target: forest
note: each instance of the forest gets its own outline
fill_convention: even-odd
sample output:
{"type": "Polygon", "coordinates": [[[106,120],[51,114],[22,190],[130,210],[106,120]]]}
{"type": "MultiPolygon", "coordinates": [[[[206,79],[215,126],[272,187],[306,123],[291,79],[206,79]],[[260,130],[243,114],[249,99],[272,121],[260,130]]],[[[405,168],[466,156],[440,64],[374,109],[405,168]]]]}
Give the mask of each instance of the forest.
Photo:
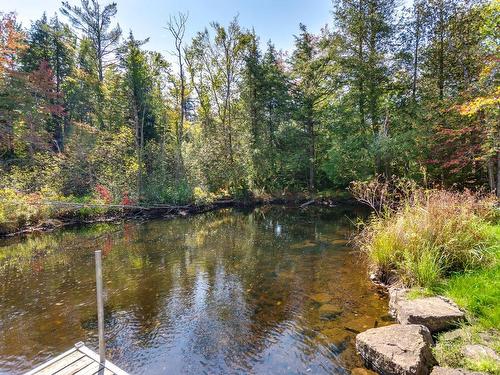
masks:
{"type": "MultiPolygon", "coordinates": [[[[56,14],[42,13],[27,26],[11,8],[0,11],[0,302],[0,347],[0,374],[24,371],[82,339],[101,347],[105,319],[109,343],[107,356],[134,373],[310,373],[375,374],[362,366],[383,374],[478,374],[500,374],[500,0],[332,0],[328,24],[315,33],[305,24],[297,24],[293,49],[284,50],[235,17],[225,25],[214,20],[192,36],[189,13],[169,13],[169,9],[147,9],[166,15],[161,29],[172,41],[161,53],[148,48],[150,42],[120,28],[120,4],[103,0],[63,0],[56,14]],[[99,249],[105,257],[105,311],[95,316],[94,250],[99,249]],[[382,334],[380,356],[367,343],[374,331],[382,334]],[[50,234],[27,233],[75,225],[50,234]],[[370,212],[356,205],[355,200],[370,206],[370,212]]],[[[103,279],[99,251],[98,278],[103,279]]],[[[317,3],[303,0],[302,9],[317,3]]]]}
{"type": "Polygon", "coordinates": [[[23,28],[12,11],[0,13],[0,222],[27,220],[35,202],[70,202],[126,205],[173,204],[210,201],[222,197],[242,198],[290,193],[342,192],[354,181],[395,176],[411,179],[421,185],[500,192],[499,112],[500,90],[498,83],[500,1],[416,0],[406,9],[395,0],[336,0],[331,5],[331,23],[315,35],[303,24],[298,25],[294,51],[279,51],[271,41],[261,40],[255,30],[241,26],[236,16],[227,26],[213,22],[189,41],[185,36],[188,14],[166,15],[165,28],[173,37],[174,45],[164,47],[173,53],[169,57],[148,49],[148,42],[121,31],[117,18],[118,4],[84,0],[79,5],[63,1],[59,14],[44,15],[23,28]]]}

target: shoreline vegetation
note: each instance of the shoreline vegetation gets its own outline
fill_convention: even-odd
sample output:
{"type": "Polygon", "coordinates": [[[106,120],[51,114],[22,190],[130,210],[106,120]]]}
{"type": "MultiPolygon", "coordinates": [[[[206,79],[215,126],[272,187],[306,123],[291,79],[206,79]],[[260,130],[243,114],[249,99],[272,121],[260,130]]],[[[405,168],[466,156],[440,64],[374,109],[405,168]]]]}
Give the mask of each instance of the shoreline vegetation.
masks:
{"type": "Polygon", "coordinates": [[[107,204],[99,198],[82,201],[67,199],[63,201],[47,200],[40,199],[40,195],[23,195],[18,192],[10,191],[8,195],[6,189],[0,190],[0,194],[3,194],[4,200],[0,202],[0,238],[34,232],[50,231],[62,227],[114,221],[138,219],[170,218],[197,214],[227,207],[253,207],[270,204],[293,205],[304,208],[310,205],[333,207],[339,204],[357,204],[359,203],[348,194],[339,192],[334,195],[330,193],[313,195],[300,193],[285,193],[255,197],[249,196],[242,198],[223,197],[199,200],[195,202],[185,204],[132,205],[107,204]]]}
{"type": "Polygon", "coordinates": [[[435,336],[434,355],[440,366],[466,369],[494,374],[500,374],[500,364],[497,354],[500,350],[500,211],[497,198],[489,194],[420,188],[410,181],[398,179],[388,182],[377,179],[368,182],[353,184],[352,190],[355,197],[373,208],[372,216],[363,223],[355,241],[361,252],[368,260],[372,280],[387,288],[401,287],[409,289],[408,298],[413,299],[441,295],[452,300],[466,312],[466,322],[457,325],[453,331],[441,333],[435,336]],[[464,348],[479,344],[484,352],[471,357],[464,353],[464,348]]]}
{"type": "MultiPolygon", "coordinates": [[[[283,51],[271,41],[261,39],[252,25],[243,25],[237,16],[224,25],[207,19],[205,24],[195,24],[186,13],[168,15],[169,9],[157,9],[165,14],[164,24],[154,26],[170,35],[169,55],[151,49],[148,39],[138,40],[132,31],[123,34],[119,24],[120,7],[128,4],[72,0],[63,2],[56,14],[48,15],[41,8],[39,18],[22,25],[14,11],[0,9],[0,204],[18,201],[18,205],[1,211],[0,221],[12,221],[10,217],[37,216],[32,207],[47,201],[84,204],[81,215],[101,214],[99,205],[147,206],[152,204],[177,205],[212,201],[222,196],[237,200],[279,191],[314,192],[330,189],[344,191],[352,181],[362,181],[376,175],[409,177],[422,185],[482,189],[500,194],[500,165],[498,107],[500,99],[496,78],[498,67],[497,25],[499,2],[476,0],[416,1],[404,7],[395,0],[360,1],[334,0],[327,26],[315,33],[298,22],[291,51],[283,51]]],[[[52,217],[49,206],[37,210],[41,216],[52,217]]]]}

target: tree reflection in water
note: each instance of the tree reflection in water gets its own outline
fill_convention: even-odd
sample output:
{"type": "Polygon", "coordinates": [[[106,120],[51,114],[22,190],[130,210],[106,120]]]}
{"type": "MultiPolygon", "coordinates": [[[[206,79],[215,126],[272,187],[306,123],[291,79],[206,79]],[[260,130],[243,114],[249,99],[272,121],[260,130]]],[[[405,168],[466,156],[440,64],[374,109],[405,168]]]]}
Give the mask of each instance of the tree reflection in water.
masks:
{"type": "Polygon", "coordinates": [[[355,332],[386,323],[385,314],[387,302],[368,283],[364,266],[346,243],[350,220],[359,214],[351,208],[321,209],[310,207],[304,210],[281,207],[264,207],[250,211],[224,210],[187,218],[140,223],[130,222],[117,225],[98,225],[6,240],[0,243],[0,273],[2,282],[0,292],[0,373],[20,373],[82,340],[93,346],[97,345],[94,291],[93,250],[103,248],[106,292],[106,332],[109,357],[118,365],[134,374],[187,373],[342,373],[361,365],[354,351],[355,332]]]}

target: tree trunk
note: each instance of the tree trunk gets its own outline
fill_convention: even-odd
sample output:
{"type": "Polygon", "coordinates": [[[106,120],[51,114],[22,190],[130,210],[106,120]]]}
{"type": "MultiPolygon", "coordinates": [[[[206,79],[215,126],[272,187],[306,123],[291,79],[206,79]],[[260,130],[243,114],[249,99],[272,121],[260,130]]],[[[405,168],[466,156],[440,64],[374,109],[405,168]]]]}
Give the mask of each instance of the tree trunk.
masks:
{"type": "Polygon", "coordinates": [[[416,101],[417,80],[418,70],[418,57],[420,37],[420,7],[419,9],[420,4],[416,3],[415,8],[416,13],[415,30],[415,38],[414,61],[413,67],[412,88],[412,95],[413,101],[416,101]]]}
{"type": "Polygon", "coordinates": [[[495,174],[495,158],[491,157],[493,158],[489,158],[487,165],[488,178],[490,191],[493,192],[494,192],[496,187],[495,174]]]}
{"type": "Polygon", "coordinates": [[[500,150],[498,150],[497,153],[497,178],[496,195],[498,197],[500,197],[500,150]]]}
{"type": "Polygon", "coordinates": [[[184,178],[184,164],[182,152],[182,148],[184,133],[185,106],[185,79],[183,66],[182,59],[182,54],[180,48],[178,48],[178,61],[179,63],[181,88],[180,93],[180,106],[179,113],[180,117],[179,124],[177,131],[177,167],[176,165],[177,173],[177,180],[179,181],[184,178]]]}
{"type": "Polygon", "coordinates": [[[439,15],[439,54],[438,58],[439,62],[438,71],[438,82],[439,98],[441,101],[444,97],[444,34],[445,30],[444,19],[444,2],[445,1],[441,0],[440,4],[439,15]]]}
{"type": "MultiPolygon", "coordinates": [[[[358,84],[359,95],[358,102],[360,121],[360,123],[362,130],[365,126],[365,100],[363,76],[364,67],[363,60],[363,36],[364,28],[361,26],[358,37],[358,62],[360,65],[358,68],[358,84]]],[[[363,0],[359,0],[359,13],[361,18],[363,10],[362,8],[363,0]]],[[[360,20],[360,23],[364,21],[360,20]]]]}
{"type": "Polygon", "coordinates": [[[308,123],[309,143],[309,169],[308,188],[310,192],[314,191],[315,187],[315,141],[314,124],[313,119],[314,118],[310,117],[307,122],[308,123]]]}

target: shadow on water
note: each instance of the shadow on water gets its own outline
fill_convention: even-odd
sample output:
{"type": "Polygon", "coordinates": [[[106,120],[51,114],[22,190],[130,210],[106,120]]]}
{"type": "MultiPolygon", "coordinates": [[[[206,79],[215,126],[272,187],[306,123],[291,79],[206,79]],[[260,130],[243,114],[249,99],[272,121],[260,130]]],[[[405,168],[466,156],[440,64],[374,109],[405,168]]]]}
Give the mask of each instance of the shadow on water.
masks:
{"type": "Polygon", "coordinates": [[[104,250],[104,268],[107,354],[113,362],[134,374],[219,374],[262,374],[349,373],[350,368],[362,366],[354,348],[355,334],[368,328],[387,324],[387,301],[374,290],[367,280],[365,267],[346,241],[353,220],[360,214],[351,208],[322,209],[310,207],[304,210],[281,207],[263,207],[250,211],[228,209],[182,219],[141,223],[128,222],[118,225],[100,225],[0,241],[0,374],[20,373],[69,348],[77,341],[84,341],[91,347],[97,347],[93,251],[98,248],[104,250]]]}

